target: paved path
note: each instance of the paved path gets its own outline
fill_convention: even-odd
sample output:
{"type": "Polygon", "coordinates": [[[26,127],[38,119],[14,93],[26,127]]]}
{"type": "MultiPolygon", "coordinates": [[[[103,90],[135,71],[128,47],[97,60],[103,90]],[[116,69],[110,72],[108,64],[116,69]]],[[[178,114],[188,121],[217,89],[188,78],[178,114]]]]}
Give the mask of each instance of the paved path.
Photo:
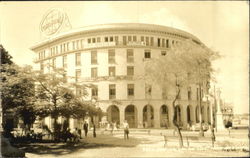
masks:
{"type": "MultiPolygon", "coordinates": [[[[98,133],[97,138],[90,136],[81,140],[80,144],[72,144],[70,148],[63,148],[58,145],[60,147],[52,147],[48,150],[44,148],[44,153],[42,152],[38,154],[31,151],[25,155],[29,158],[51,158],[55,157],[64,158],[71,158],[94,157],[222,157],[220,156],[229,157],[245,157],[249,156],[249,152],[235,151],[222,151],[221,145],[226,144],[229,142],[233,142],[238,141],[249,148],[249,141],[246,139],[247,133],[246,131],[240,131],[236,132],[229,137],[224,133],[226,132],[217,133],[218,139],[216,146],[212,150],[211,146],[211,142],[207,141],[203,142],[195,142],[197,141],[190,142],[190,146],[191,147],[187,148],[187,144],[184,139],[184,144],[185,148],[181,149],[178,148],[178,139],[172,139],[169,143],[168,141],[167,147],[164,147],[164,140],[160,133],[165,134],[173,134],[173,130],[165,131],[157,130],[153,130],[149,133],[140,131],[132,130],[130,133],[130,140],[123,140],[123,132],[115,131],[113,135],[108,132],[104,132],[104,134],[98,133]],[[236,133],[240,133],[241,132],[240,136],[236,133]],[[227,141],[226,143],[222,141],[227,141]]],[[[197,134],[197,132],[189,133],[190,134],[197,134]]],[[[183,132],[183,136],[188,133],[183,132]]],[[[210,135],[207,132],[206,135],[210,135]]]]}

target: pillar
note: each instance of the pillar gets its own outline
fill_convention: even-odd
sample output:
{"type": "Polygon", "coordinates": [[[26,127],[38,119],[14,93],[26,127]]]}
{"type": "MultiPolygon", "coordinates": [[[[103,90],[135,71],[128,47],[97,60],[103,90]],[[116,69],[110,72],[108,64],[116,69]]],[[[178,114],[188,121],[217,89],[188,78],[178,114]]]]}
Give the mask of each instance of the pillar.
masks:
{"type": "Polygon", "coordinates": [[[185,128],[186,130],[187,124],[187,106],[183,105],[181,107],[180,105],[181,113],[181,121],[184,129],[185,128]]]}
{"type": "Polygon", "coordinates": [[[136,127],[140,128],[143,128],[143,106],[137,106],[137,114],[138,126],[136,127]]]}
{"type": "Polygon", "coordinates": [[[125,106],[120,106],[118,107],[119,109],[120,114],[119,112],[120,118],[120,127],[122,128],[123,127],[123,123],[125,119],[125,106]]]}
{"type": "Polygon", "coordinates": [[[172,129],[173,127],[173,120],[174,110],[172,106],[172,105],[171,103],[169,107],[168,105],[169,113],[169,124],[172,129]]]}
{"type": "Polygon", "coordinates": [[[161,123],[160,118],[160,106],[155,106],[154,109],[154,128],[160,128],[160,121],[161,123]]]}

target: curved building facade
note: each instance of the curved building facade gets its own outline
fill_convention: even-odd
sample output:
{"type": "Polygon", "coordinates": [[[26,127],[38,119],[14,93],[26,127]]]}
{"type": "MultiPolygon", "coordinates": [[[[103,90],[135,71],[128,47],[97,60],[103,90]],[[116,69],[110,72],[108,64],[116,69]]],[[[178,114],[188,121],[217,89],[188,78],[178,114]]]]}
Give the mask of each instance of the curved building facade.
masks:
{"type": "MultiPolygon", "coordinates": [[[[163,96],[164,92],[159,86],[147,84],[143,78],[145,71],[144,69],[145,61],[166,55],[172,48],[177,47],[184,43],[188,40],[193,42],[194,45],[203,46],[202,42],[194,36],[186,32],[179,30],[163,26],[147,24],[125,23],[110,24],[90,26],[53,36],[30,48],[38,55],[35,60],[36,68],[42,70],[46,73],[47,69],[45,65],[49,63],[56,67],[62,67],[67,71],[67,75],[74,79],[70,82],[77,82],[82,81],[87,84],[92,84],[96,86],[88,90],[89,95],[86,99],[90,100],[94,98],[98,100],[99,105],[103,111],[107,112],[106,120],[110,122],[115,122],[120,125],[124,120],[128,121],[130,128],[157,128],[164,127],[171,128],[172,124],[171,119],[173,115],[173,110],[171,106],[172,100],[163,96]]],[[[181,90],[181,97],[179,103],[179,120],[185,129],[190,124],[199,123],[198,96],[198,86],[192,85],[181,90]]],[[[209,107],[205,105],[202,108],[202,117],[204,122],[208,123],[210,119],[209,107]]],[[[82,93],[79,89],[76,93],[82,93]]]]}

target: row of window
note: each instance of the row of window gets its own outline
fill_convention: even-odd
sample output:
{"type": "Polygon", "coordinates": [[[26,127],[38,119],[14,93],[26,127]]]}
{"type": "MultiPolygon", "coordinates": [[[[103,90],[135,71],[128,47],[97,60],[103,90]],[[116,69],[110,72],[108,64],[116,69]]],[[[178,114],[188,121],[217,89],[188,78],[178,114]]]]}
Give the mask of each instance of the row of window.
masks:
{"type": "MultiPolygon", "coordinates": [[[[112,66],[108,67],[108,74],[111,78],[111,76],[116,76],[116,68],[115,66],[112,66]]],[[[98,68],[96,67],[92,67],[91,70],[91,78],[95,78],[98,77],[98,68]]],[[[134,66],[127,66],[127,76],[133,76],[134,74],[134,66]]],[[[81,69],[76,69],[76,74],[75,72],[76,80],[76,81],[80,81],[79,80],[81,76],[81,69]]]]}
{"type": "MultiPolygon", "coordinates": [[[[120,41],[119,36],[109,36],[105,37],[102,39],[101,37],[89,38],[87,40],[87,44],[92,44],[104,42],[115,42],[116,44],[117,45],[121,43],[124,45],[132,45],[139,42],[141,44],[139,45],[151,46],[155,46],[165,48],[170,48],[171,45],[175,46],[174,45],[179,43],[178,41],[172,40],[171,44],[170,45],[170,40],[165,38],[157,38],[156,43],[154,39],[154,37],[142,36],[140,36],[140,40],[136,38],[138,37],[134,35],[132,36],[122,36],[122,41],[120,41]]],[[[49,56],[54,56],[60,53],[62,53],[66,52],[70,50],[74,50],[83,49],[85,44],[83,39],[78,39],[80,40],[75,40],[70,42],[66,42],[61,44],[60,45],[51,47],[49,52],[49,56]],[[71,48],[70,46],[71,44],[71,48]]],[[[47,56],[46,55],[44,50],[38,53],[38,55],[39,59],[43,59],[47,56]]]]}
{"type": "MultiPolygon", "coordinates": [[[[109,84],[109,99],[116,99],[116,84],[109,84]]],[[[133,98],[135,94],[135,85],[133,84],[127,84],[127,95],[129,98],[133,98]]],[[[147,98],[151,98],[152,92],[152,85],[148,84],[145,84],[145,97],[147,98]]],[[[98,86],[96,85],[91,88],[91,96],[94,97],[98,97],[98,86]]],[[[192,96],[191,89],[189,86],[187,93],[188,96],[188,100],[191,100],[191,94],[192,96]]],[[[162,99],[167,99],[166,91],[163,88],[162,91],[162,99]]],[[[76,89],[76,95],[82,95],[82,93],[81,89],[76,89]]],[[[181,95],[179,95],[178,99],[181,99],[181,95]]],[[[197,88],[197,92],[198,94],[198,90],[197,88]]]]}
{"type": "MultiPolygon", "coordinates": [[[[110,64],[114,64],[115,62],[115,51],[114,49],[110,49],[109,51],[108,49],[108,63],[110,64]]],[[[127,49],[127,63],[133,63],[134,61],[134,53],[133,49],[127,49]]],[[[91,51],[91,64],[93,64],[93,65],[98,63],[97,55],[97,51],[95,50],[93,51],[91,51]]],[[[76,53],[75,56],[75,66],[81,66],[81,53],[76,53]]],[[[67,55],[64,55],[62,58],[62,62],[63,68],[66,68],[67,66],[67,55]]],[[[149,50],[145,50],[144,53],[144,58],[147,59],[151,58],[151,51],[149,50]]],[[[55,67],[56,67],[56,60],[54,57],[52,60],[52,66],[55,67]]],[[[164,56],[168,53],[165,51],[161,51],[161,55],[164,56]]],[[[44,68],[43,66],[43,63],[41,63],[41,68],[42,72],[44,68]]]]}

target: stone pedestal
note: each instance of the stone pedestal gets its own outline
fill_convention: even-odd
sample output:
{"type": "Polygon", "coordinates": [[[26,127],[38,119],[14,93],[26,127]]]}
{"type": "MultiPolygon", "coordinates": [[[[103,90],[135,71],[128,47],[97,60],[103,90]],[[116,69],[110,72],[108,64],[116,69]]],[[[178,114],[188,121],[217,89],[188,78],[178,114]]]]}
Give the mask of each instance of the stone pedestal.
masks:
{"type": "Polygon", "coordinates": [[[226,129],[224,125],[223,120],[222,113],[218,112],[217,111],[216,117],[216,121],[215,119],[216,123],[216,131],[225,131],[226,129]]]}

